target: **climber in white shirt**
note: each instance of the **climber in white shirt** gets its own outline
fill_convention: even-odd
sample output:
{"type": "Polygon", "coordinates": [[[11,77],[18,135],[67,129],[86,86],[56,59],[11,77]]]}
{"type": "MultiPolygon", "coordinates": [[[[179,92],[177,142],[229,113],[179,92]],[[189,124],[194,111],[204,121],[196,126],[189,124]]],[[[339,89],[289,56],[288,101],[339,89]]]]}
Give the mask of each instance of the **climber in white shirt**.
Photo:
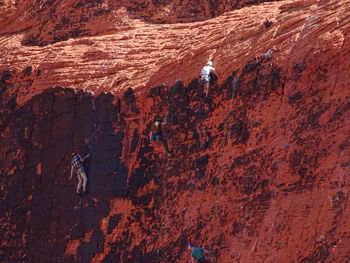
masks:
{"type": "Polygon", "coordinates": [[[206,66],[203,67],[201,71],[201,77],[202,83],[206,85],[206,87],[205,92],[207,98],[208,96],[208,94],[210,82],[210,73],[216,70],[212,67],[212,62],[210,61],[208,61],[206,65],[206,66]]]}

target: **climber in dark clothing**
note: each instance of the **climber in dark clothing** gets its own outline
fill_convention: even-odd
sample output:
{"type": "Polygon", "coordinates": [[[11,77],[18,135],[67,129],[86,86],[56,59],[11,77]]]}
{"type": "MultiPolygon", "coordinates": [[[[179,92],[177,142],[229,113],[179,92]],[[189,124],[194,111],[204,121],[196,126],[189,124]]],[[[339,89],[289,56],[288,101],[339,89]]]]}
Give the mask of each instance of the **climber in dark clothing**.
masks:
{"type": "Polygon", "coordinates": [[[89,154],[84,157],[83,158],[80,154],[74,153],[72,153],[71,167],[71,171],[69,179],[70,181],[73,175],[73,170],[76,173],[79,181],[76,191],[77,195],[81,195],[81,185],[83,188],[83,192],[86,193],[87,193],[87,188],[86,190],[87,182],[87,178],[86,173],[84,168],[83,163],[89,156],[89,154]]]}
{"type": "Polygon", "coordinates": [[[191,251],[191,262],[194,263],[196,259],[196,263],[205,263],[209,262],[205,259],[204,254],[205,251],[204,248],[200,247],[195,247],[191,242],[188,246],[188,247],[191,251]]]}
{"type": "Polygon", "coordinates": [[[162,123],[160,118],[156,118],[156,119],[153,125],[152,126],[150,136],[150,141],[157,140],[161,142],[165,150],[165,151],[169,157],[172,157],[172,155],[169,150],[167,142],[163,137],[162,132],[162,124],[166,124],[166,120],[162,123]]]}

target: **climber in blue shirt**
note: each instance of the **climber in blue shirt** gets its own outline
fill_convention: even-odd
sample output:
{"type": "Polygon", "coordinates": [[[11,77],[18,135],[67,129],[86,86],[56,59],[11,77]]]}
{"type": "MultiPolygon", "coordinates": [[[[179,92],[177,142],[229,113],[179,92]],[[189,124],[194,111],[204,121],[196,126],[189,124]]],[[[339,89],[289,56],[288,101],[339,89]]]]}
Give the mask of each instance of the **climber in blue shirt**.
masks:
{"type": "Polygon", "coordinates": [[[195,263],[194,259],[196,262],[197,263],[205,263],[209,262],[205,259],[204,254],[205,251],[204,248],[200,247],[195,247],[191,242],[188,246],[188,248],[192,251],[191,254],[191,262],[194,263],[195,263]]]}

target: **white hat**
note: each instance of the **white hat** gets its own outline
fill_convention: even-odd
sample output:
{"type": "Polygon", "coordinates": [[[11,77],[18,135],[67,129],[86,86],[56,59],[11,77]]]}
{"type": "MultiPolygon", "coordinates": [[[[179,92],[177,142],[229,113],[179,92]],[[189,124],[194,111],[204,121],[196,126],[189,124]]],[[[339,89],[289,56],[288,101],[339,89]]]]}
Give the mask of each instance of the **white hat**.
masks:
{"type": "Polygon", "coordinates": [[[208,61],[206,65],[208,66],[212,66],[212,61],[208,61]]]}

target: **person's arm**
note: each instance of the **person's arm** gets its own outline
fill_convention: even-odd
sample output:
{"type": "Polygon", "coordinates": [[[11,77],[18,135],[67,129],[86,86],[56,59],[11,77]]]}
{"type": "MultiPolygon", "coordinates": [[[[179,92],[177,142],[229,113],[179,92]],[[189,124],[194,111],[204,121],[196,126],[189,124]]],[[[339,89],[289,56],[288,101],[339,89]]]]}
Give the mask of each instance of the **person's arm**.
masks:
{"type": "Polygon", "coordinates": [[[71,166],[71,170],[69,180],[71,180],[73,173],[73,166],[71,166]]]}
{"type": "Polygon", "coordinates": [[[167,117],[165,116],[163,121],[162,124],[163,125],[167,124],[167,117]]]}
{"type": "Polygon", "coordinates": [[[81,159],[83,163],[90,155],[91,154],[87,154],[84,158],[81,159]]]}
{"type": "Polygon", "coordinates": [[[192,258],[191,256],[191,263],[195,263],[193,256],[192,258]]]}
{"type": "Polygon", "coordinates": [[[152,135],[153,135],[151,130],[150,133],[150,141],[152,144],[152,135]]]}

